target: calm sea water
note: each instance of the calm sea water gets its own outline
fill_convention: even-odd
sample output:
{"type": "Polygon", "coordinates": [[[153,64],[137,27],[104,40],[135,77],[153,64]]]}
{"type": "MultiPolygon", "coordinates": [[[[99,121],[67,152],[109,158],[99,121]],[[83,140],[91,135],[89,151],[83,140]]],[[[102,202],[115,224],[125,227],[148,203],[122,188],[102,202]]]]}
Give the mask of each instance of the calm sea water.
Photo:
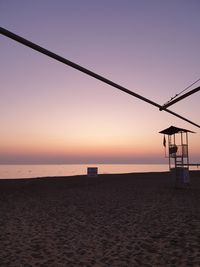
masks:
{"type": "Polygon", "coordinates": [[[151,172],[168,171],[168,165],[164,164],[156,164],[158,165],[150,164],[120,164],[72,164],[68,164],[64,165],[65,164],[61,165],[0,165],[0,179],[7,178],[5,179],[18,178],[33,178],[37,177],[58,176],[64,176],[83,175],[87,175],[87,167],[98,167],[98,173],[101,174],[122,173],[143,172],[151,172]]]}

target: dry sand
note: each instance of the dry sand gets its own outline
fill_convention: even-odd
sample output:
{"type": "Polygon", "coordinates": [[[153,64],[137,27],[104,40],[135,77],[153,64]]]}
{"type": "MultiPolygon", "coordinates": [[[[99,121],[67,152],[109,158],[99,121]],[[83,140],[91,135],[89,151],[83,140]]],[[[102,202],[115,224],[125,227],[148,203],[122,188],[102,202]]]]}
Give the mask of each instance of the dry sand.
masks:
{"type": "Polygon", "coordinates": [[[25,180],[0,180],[0,267],[29,267],[34,266],[53,267],[66,266],[97,267],[162,266],[200,266],[200,172],[192,172],[191,186],[184,189],[174,189],[174,183],[167,173],[126,174],[122,175],[100,175],[96,178],[89,178],[85,176],[29,179],[25,180]]]}

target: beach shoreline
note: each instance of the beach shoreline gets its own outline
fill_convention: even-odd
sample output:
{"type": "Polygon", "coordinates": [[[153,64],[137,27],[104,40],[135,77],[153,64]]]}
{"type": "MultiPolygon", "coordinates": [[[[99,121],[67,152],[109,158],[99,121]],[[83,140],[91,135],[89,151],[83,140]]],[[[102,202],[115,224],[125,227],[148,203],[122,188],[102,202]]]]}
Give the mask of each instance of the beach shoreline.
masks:
{"type": "Polygon", "coordinates": [[[46,266],[50,267],[69,266],[121,266],[200,266],[200,251],[199,247],[200,237],[200,171],[191,171],[191,184],[188,188],[176,189],[174,185],[174,179],[168,172],[119,174],[102,174],[95,177],[80,176],[35,178],[23,179],[0,179],[0,227],[1,235],[0,266],[12,267],[21,266],[46,266]]]}

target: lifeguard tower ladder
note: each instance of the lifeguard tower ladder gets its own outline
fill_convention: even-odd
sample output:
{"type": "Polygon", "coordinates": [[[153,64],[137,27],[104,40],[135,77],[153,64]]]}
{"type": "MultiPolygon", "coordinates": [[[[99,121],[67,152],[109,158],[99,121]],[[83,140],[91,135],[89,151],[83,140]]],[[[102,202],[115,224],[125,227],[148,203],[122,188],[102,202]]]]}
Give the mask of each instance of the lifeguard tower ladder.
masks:
{"type": "Polygon", "coordinates": [[[190,184],[189,169],[190,164],[189,163],[188,142],[188,132],[193,133],[195,133],[189,130],[172,126],[168,128],[161,131],[160,132],[160,133],[164,134],[164,140],[163,144],[166,146],[165,134],[166,135],[168,136],[168,156],[167,156],[169,160],[169,169],[175,177],[177,187],[178,187],[190,184]]]}

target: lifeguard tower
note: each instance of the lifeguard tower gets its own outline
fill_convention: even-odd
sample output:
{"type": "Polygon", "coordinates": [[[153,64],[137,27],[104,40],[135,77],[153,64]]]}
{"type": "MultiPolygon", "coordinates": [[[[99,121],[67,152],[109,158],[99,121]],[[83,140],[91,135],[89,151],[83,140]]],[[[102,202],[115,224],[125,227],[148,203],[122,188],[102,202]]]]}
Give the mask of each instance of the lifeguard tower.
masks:
{"type": "Polygon", "coordinates": [[[181,187],[189,184],[190,183],[189,170],[189,163],[188,142],[188,133],[195,133],[189,130],[180,128],[173,126],[172,126],[170,127],[159,132],[159,133],[164,134],[164,137],[163,144],[166,148],[166,142],[165,135],[169,136],[168,137],[168,153],[166,156],[169,160],[169,169],[171,172],[173,176],[175,176],[176,183],[176,187],[181,187]]]}

